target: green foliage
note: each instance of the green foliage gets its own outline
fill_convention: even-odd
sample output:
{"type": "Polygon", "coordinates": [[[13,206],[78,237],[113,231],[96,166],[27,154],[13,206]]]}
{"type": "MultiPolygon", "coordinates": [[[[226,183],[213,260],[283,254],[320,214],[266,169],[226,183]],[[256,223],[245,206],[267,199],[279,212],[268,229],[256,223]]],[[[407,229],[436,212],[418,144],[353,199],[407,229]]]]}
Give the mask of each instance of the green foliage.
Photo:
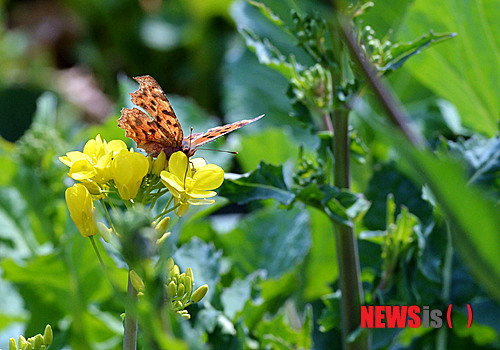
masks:
{"type": "MultiPolygon", "coordinates": [[[[360,2],[346,12],[354,16],[355,34],[370,62],[387,78],[430,143],[430,150],[415,149],[391,126],[380,122],[379,109],[333,26],[333,11],[328,2],[298,0],[291,4],[277,0],[211,2],[192,0],[184,2],[65,2],[69,16],[76,22],[53,44],[36,39],[37,27],[28,27],[16,2],[1,5],[2,21],[8,21],[0,36],[0,133],[0,347],[7,349],[9,337],[40,332],[48,322],[54,327],[53,349],[121,349],[127,273],[125,262],[137,265],[146,290],[136,314],[141,322],[139,348],[186,349],[325,349],[341,347],[341,304],[334,223],[354,228],[357,233],[362,283],[368,305],[427,305],[444,310],[453,303],[453,329],[385,329],[372,331],[372,349],[499,349],[500,325],[499,211],[499,181],[498,92],[499,46],[498,6],[496,1],[425,0],[360,2]],[[133,146],[116,124],[120,109],[129,103],[128,93],[135,89],[128,76],[152,74],[165,89],[187,136],[191,125],[197,133],[219,124],[239,120],[266,114],[257,124],[246,127],[206,148],[237,150],[236,156],[199,150],[197,155],[223,167],[227,176],[218,194],[223,198],[210,208],[193,208],[184,218],[172,218],[168,237],[159,251],[155,251],[158,234],[149,224],[167,202],[160,198],[155,208],[116,216],[128,238],[108,244],[95,240],[108,271],[103,271],[90,243],[78,234],[66,210],[63,191],[71,183],[56,158],[71,149],[82,149],[82,140],[101,134],[106,139],[123,139],[133,146]],[[335,138],[326,121],[338,111],[354,109],[349,129],[352,179],[351,190],[335,188],[332,170],[335,163],[330,147],[335,138]],[[67,66],[86,67],[96,86],[90,90],[79,75],[80,90],[70,96],[100,96],[112,100],[116,106],[99,117],[110,117],[101,124],[88,124],[92,117],[68,95],[59,82],[60,74],[67,66]],[[187,320],[163,309],[172,280],[176,294],[192,319],[187,320]],[[208,293],[198,304],[182,299],[206,283],[208,293]],[[188,267],[192,268],[197,284],[189,290],[186,281],[188,267]],[[167,269],[171,255],[180,269],[178,277],[167,269]],[[475,312],[471,329],[467,329],[467,303],[475,312]]],[[[47,13],[42,8],[36,17],[46,21],[47,13]]],[[[86,103],[94,107],[98,98],[86,103]]]]}

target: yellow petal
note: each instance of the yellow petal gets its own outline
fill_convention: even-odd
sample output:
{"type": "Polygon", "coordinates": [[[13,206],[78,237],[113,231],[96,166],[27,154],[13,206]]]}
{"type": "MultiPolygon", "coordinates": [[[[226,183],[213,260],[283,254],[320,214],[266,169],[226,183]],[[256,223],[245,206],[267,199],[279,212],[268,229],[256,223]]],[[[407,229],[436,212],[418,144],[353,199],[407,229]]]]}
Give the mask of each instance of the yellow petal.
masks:
{"type": "Polygon", "coordinates": [[[123,141],[119,140],[112,140],[108,143],[107,144],[106,149],[106,153],[111,153],[113,156],[117,154],[122,150],[127,150],[127,146],[123,141]]]}
{"type": "Polygon", "coordinates": [[[193,165],[195,169],[199,169],[207,165],[207,164],[204,158],[193,158],[191,159],[190,160],[191,164],[193,165]]]}
{"type": "Polygon", "coordinates": [[[215,196],[217,193],[213,191],[209,191],[193,189],[188,192],[187,193],[188,196],[192,198],[209,198],[215,196]]]}
{"type": "Polygon", "coordinates": [[[94,217],[94,208],[91,196],[86,187],[81,184],[76,184],[66,190],[65,196],[69,211],[72,219],[82,236],[87,237],[97,234],[97,226],[94,217]]]}
{"type": "Polygon", "coordinates": [[[66,153],[66,156],[59,157],[59,160],[65,164],[66,165],[70,167],[74,164],[73,163],[79,160],[86,160],[90,162],[91,158],[87,155],[81,152],[77,151],[74,151],[66,153]]]}
{"type": "Polygon", "coordinates": [[[181,193],[185,191],[183,186],[179,179],[174,175],[171,173],[166,171],[162,171],[161,174],[162,183],[164,184],[175,197],[179,197],[181,193]]]}
{"type": "Polygon", "coordinates": [[[194,178],[196,181],[195,185],[195,189],[200,190],[211,190],[220,187],[224,179],[224,173],[223,169],[218,166],[214,164],[209,164],[199,169],[195,174],[194,178]]]}
{"type": "Polygon", "coordinates": [[[209,205],[215,203],[215,200],[196,199],[189,199],[188,202],[189,204],[194,205],[209,205]]]}
{"type": "Polygon", "coordinates": [[[183,182],[185,177],[188,165],[188,158],[183,152],[179,151],[172,154],[169,160],[168,169],[169,167],[169,172],[176,176],[177,177],[183,182]]]}
{"type": "Polygon", "coordinates": [[[93,158],[97,159],[101,157],[105,152],[105,145],[102,141],[100,135],[97,135],[96,139],[94,140],[92,139],[88,141],[84,147],[84,151],[82,152],[93,158]]]}
{"type": "Polygon", "coordinates": [[[73,164],[70,168],[68,175],[70,177],[78,181],[86,180],[90,179],[96,175],[94,168],[90,162],[82,159],[75,162],[73,164]]]}
{"type": "Polygon", "coordinates": [[[131,153],[125,150],[120,151],[112,161],[112,175],[120,195],[125,201],[134,198],[136,196],[143,178],[147,173],[149,167],[149,163],[146,157],[139,153],[131,153]]]}

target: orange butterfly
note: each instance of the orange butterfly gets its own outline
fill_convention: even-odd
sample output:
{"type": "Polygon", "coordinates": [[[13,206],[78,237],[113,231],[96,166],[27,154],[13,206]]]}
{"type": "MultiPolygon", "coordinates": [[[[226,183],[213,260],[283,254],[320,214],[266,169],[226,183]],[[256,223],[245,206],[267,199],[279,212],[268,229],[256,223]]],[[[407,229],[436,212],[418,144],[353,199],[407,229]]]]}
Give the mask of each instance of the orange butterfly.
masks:
{"type": "Polygon", "coordinates": [[[203,133],[195,133],[184,137],[182,129],[172,107],[159,84],[151,76],[147,75],[133,78],[140,84],[138,90],[130,94],[132,98],[132,103],[144,109],[149,115],[136,108],[124,108],[120,111],[122,115],[118,122],[119,127],[126,131],[126,136],[133,139],[139,148],[143,149],[150,155],[156,156],[162,151],[166,152],[167,160],[174,152],[183,151],[189,158],[195,153],[198,147],[219,137],[248,124],[258,120],[265,115],[262,115],[250,120],[243,120],[222,126],[214,127],[203,133]]]}

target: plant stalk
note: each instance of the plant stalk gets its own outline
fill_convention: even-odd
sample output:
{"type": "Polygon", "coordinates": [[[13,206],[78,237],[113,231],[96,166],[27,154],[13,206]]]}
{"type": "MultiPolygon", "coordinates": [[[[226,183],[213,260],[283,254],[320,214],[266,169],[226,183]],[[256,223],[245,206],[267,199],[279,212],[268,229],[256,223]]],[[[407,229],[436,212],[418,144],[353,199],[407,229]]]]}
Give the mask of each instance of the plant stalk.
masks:
{"type": "Polygon", "coordinates": [[[123,346],[123,350],[136,350],[137,346],[137,318],[135,314],[135,310],[133,308],[137,301],[137,292],[133,286],[131,281],[130,274],[130,269],[129,271],[128,278],[127,295],[131,303],[128,303],[125,312],[126,312],[125,319],[124,337],[123,346]]]}
{"type": "MultiPolygon", "coordinates": [[[[351,227],[334,223],[337,252],[337,256],[339,268],[339,279],[341,291],[342,338],[344,350],[365,350],[370,348],[370,338],[368,332],[360,333],[353,341],[349,341],[349,336],[360,327],[361,321],[361,306],[364,301],[364,297],[361,283],[359,259],[356,235],[352,226],[351,227]]],[[[349,189],[350,185],[350,140],[348,132],[349,120],[349,110],[344,108],[335,110],[333,123],[334,133],[334,137],[332,146],[335,161],[334,168],[334,185],[339,188],[349,189]]]]}

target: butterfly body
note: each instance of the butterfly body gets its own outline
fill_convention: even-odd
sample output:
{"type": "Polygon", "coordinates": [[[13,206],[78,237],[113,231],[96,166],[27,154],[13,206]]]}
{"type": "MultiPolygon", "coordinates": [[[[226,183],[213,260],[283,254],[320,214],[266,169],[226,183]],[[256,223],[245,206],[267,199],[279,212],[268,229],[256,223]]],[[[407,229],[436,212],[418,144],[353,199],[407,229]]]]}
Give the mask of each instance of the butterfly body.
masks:
{"type": "Polygon", "coordinates": [[[138,90],[130,94],[132,98],[132,103],[144,110],[147,114],[137,108],[123,108],[118,123],[119,127],[126,131],[126,136],[131,138],[136,142],[138,147],[143,149],[150,155],[156,156],[163,151],[168,158],[177,151],[182,151],[190,158],[200,146],[215,139],[263,117],[262,115],[250,120],[243,120],[230,124],[213,128],[204,133],[194,133],[184,137],[182,129],[173,109],[159,84],[149,75],[133,78],[140,84],[138,90]]]}

